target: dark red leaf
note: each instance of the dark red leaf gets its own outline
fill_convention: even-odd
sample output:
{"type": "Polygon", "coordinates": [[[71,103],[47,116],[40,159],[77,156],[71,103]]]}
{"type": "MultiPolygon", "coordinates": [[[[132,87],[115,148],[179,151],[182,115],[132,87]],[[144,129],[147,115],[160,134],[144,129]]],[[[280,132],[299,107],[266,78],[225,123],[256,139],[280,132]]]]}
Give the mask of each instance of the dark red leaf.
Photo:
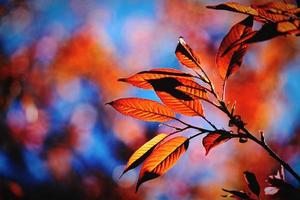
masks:
{"type": "Polygon", "coordinates": [[[204,147],[206,151],[206,154],[204,155],[207,155],[211,149],[218,145],[219,145],[229,140],[231,137],[230,135],[224,132],[225,133],[213,132],[215,133],[210,133],[205,136],[202,141],[204,147]]]}
{"type": "Polygon", "coordinates": [[[258,182],[254,173],[247,171],[244,172],[244,177],[247,184],[250,190],[258,197],[259,197],[260,193],[260,187],[258,182]]]}
{"type": "Polygon", "coordinates": [[[240,200],[253,200],[248,194],[243,191],[239,191],[233,190],[221,189],[224,191],[228,193],[230,193],[230,195],[223,195],[223,197],[233,197],[240,200]]]}

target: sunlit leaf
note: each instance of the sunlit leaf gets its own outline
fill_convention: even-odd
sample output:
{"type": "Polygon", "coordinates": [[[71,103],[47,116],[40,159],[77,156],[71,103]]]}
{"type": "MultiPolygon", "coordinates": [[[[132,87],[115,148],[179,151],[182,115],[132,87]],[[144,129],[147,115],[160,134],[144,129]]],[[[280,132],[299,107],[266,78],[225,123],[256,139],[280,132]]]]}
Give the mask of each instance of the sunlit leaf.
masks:
{"type": "Polygon", "coordinates": [[[128,171],[136,167],[144,161],[150,154],[157,145],[158,144],[164,139],[167,137],[167,134],[160,134],[156,136],[149,141],[144,144],[131,155],[133,156],[130,157],[122,175],[128,171]]]}
{"type": "Polygon", "coordinates": [[[259,15],[258,14],[258,12],[254,9],[252,7],[243,5],[238,3],[232,2],[226,2],[228,3],[224,3],[213,6],[207,6],[207,8],[222,10],[226,10],[240,13],[247,14],[255,16],[259,15]]]}
{"type": "Polygon", "coordinates": [[[188,80],[180,79],[180,82],[184,84],[179,86],[178,86],[174,89],[176,89],[185,93],[193,97],[194,98],[204,99],[208,100],[208,96],[206,88],[205,88],[194,81],[190,80],[188,80]]]}
{"type": "Polygon", "coordinates": [[[291,35],[299,36],[300,34],[300,20],[298,19],[299,20],[286,21],[277,23],[277,31],[281,33],[285,33],[291,35]]]}
{"type": "Polygon", "coordinates": [[[221,195],[224,197],[232,197],[239,200],[253,200],[248,194],[243,191],[239,191],[233,190],[221,189],[224,191],[230,194],[228,195],[221,195]]]}
{"type": "Polygon", "coordinates": [[[229,32],[224,38],[222,41],[217,54],[216,59],[216,63],[219,71],[220,77],[221,75],[222,79],[226,79],[232,74],[237,71],[240,66],[241,66],[243,57],[246,52],[248,45],[243,43],[236,45],[232,48],[230,47],[235,44],[236,41],[242,39],[240,38],[246,37],[251,31],[252,33],[253,18],[250,16],[233,26],[229,32]]]}
{"type": "Polygon", "coordinates": [[[166,92],[156,91],[157,96],[162,100],[162,102],[176,112],[187,116],[202,116],[204,115],[204,111],[203,110],[202,105],[199,99],[187,100],[182,100],[177,98],[166,92]]]}
{"type": "Polygon", "coordinates": [[[169,108],[155,101],[139,98],[124,98],[109,102],[111,103],[107,103],[116,109],[116,110],[125,115],[127,115],[141,120],[148,121],[163,122],[168,121],[173,119],[175,115],[169,108]]]}
{"type": "Polygon", "coordinates": [[[185,83],[189,83],[183,79],[177,78],[163,78],[161,79],[153,80],[149,81],[153,87],[157,95],[165,105],[166,105],[174,111],[181,114],[189,116],[195,116],[204,115],[203,109],[199,97],[195,98],[184,91],[178,89],[177,87],[181,86],[185,86],[185,83]]]}
{"type": "Polygon", "coordinates": [[[225,133],[213,132],[208,134],[203,138],[202,143],[206,151],[206,155],[205,153],[206,156],[212,148],[216,147],[216,146],[226,142],[227,141],[232,137],[230,135],[225,133]]]}
{"type": "Polygon", "coordinates": [[[178,70],[167,68],[157,68],[159,69],[154,69],[147,71],[143,71],[131,76],[127,78],[122,78],[118,80],[121,81],[132,84],[134,86],[145,89],[152,89],[152,87],[150,83],[148,81],[162,78],[171,77],[179,77],[183,79],[193,80],[193,75],[186,73],[184,73],[178,70]]]}
{"type": "Polygon", "coordinates": [[[200,67],[200,61],[199,57],[190,47],[184,40],[183,37],[179,37],[178,45],[177,46],[175,52],[176,56],[178,59],[180,63],[189,68],[193,68],[200,67]]]}
{"type": "Polygon", "coordinates": [[[141,169],[138,180],[136,190],[138,190],[139,186],[143,183],[147,181],[158,177],[166,173],[178,160],[183,153],[187,150],[189,143],[189,142],[188,138],[180,136],[178,136],[167,141],[156,148],[152,153],[145,161],[142,166],[141,169]]]}
{"type": "Polygon", "coordinates": [[[264,21],[277,22],[288,21],[288,20],[297,18],[297,16],[295,15],[298,11],[297,7],[296,6],[292,4],[288,4],[283,2],[271,2],[263,4],[255,5],[257,4],[251,5],[258,13],[259,18],[255,18],[259,21],[261,21],[266,22],[264,21]]]}
{"type": "Polygon", "coordinates": [[[260,187],[258,182],[254,173],[247,171],[244,172],[244,177],[247,184],[250,190],[258,197],[259,197],[260,193],[260,187]]]}
{"type": "Polygon", "coordinates": [[[295,19],[300,11],[297,7],[291,4],[287,4],[282,2],[271,2],[263,4],[253,4],[250,6],[241,5],[241,4],[233,2],[226,2],[228,3],[223,3],[218,5],[212,6],[207,6],[207,8],[232,11],[240,13],[247,14],[254,17],[255,20],[262,22],[275,22],[286,21],[290,19],[295,19]]]}

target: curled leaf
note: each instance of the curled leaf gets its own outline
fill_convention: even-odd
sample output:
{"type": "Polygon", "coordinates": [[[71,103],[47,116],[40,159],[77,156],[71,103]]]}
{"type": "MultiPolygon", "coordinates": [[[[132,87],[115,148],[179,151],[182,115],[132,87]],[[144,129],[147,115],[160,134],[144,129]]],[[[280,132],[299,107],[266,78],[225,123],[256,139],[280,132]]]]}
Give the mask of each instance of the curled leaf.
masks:
{"type": "Polygon", "coordinates": [[[134,86],[145,89],[152,89],[152,87],[150,83],[149,84],[149,80],[153,80],[170,77],[178,77],[182,79],[192,80],[193,79],[193,75],[186,73],[184,73],[178,70],[169,68],[157,68],[159,69],[154,69],[147,71],[143,71],[131,76],[127,78],[122,78],[118,80],[124,82],[134,85],[132,86],[134,86]]]}
{"type": "Polygon", "coordinates": [[[149,141],[144,144],[132,154],[132,155],[129,159],[124,171],[121,176],[128,171],[136,167],[144,161],[150,154],[153,150],[161,141],[167,137],[167,134],[160,134],[156,136],[149,141]]]}
{"type": "Polygon", "coordinates": [[[216,58],[216,62],[219,72],[220,75],[222,79],[226,79],[232,74],[236,72],[240,66],[241,66],[243,57],[245,54],[248,47],[248,45],[244,43],[235,44],[237,43],[235,42],[241,40],[241,38],[245,37],[252,32],[253,19],[254,18],[250,16],[233,26],[226,36],[224,38],[222,41],[217,54],[216,58]]]}
{"type": "Polygon", "coordinates": [[[250,190],[258,197],[259,197],[260,193],[260,187],[258,182],[254,173],[247,171],[244,172],[244,177],[247,184],[250,190]]]}
{"type": "Polygon", "coordinates": [[[176,56],[178,59],[180,63],[189,68],[193,68],[200,67],[200,61],[199,57],[190,47],[184,40],[183,37],[179,37],[178,45],[177,46],[175,52],[176,56]]]}
{"type": "Polygon", "coordinates": [[[225,133],[213,132],[208,134],[203,138],[202,143],[206,151],[206,155],[208,154],[210,150],[216,146],[226,142],[227,141],[232,137],[229,134],[225,133]]]}
{"type": "Polygon", "coordinates": [[[147,159],[146,159],[141,168],[138,181],[137,183],[136,190],[137,191],[140,185],[145,182],[152,179],[156,178],[164,174],[176,163],[183,153],[187,150],[189,143],[189,142],[188,138],[180,136],[179,136],[169,140],[157,147],[147,159]]]}
{"type": "Polygon", "coordinates": [[[107,103],[110,105],[118,111],[123,114],[126,115],[142,120],[146,121],[163,122],[172,120],[175,116],[175,114],[167,107],[155,101],[139,98],[123,98],[107,103]]]}

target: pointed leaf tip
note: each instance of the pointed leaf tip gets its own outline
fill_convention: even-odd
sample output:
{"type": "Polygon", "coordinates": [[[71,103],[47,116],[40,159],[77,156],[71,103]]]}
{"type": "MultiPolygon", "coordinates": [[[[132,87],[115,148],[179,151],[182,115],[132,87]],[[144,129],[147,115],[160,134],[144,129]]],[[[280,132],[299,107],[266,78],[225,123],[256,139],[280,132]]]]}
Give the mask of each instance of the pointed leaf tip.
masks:
{"type": "Polygon", "coordinates": [[[178,42],[178,44],[175,50],[175,54],[179,62],[183,65],[189,68],[193,68],[200,67],[200,61],[199,57],[200,57],[197,53],[193,51],[191,47],[184,41],[183,37],[179,37],[178,42]]]}
{"type": "Polygon", "coordinates": [[[150,156],[146,159],[141,168],[138,181],[137,183],[136,190],[137,191],[141,184],[145,182],[158,177],[166,173],[178,160],[187,149],[189,144],[189,139],[185,137],[179,136],[171,139],[162,144],[155,149],[150,156]]]}

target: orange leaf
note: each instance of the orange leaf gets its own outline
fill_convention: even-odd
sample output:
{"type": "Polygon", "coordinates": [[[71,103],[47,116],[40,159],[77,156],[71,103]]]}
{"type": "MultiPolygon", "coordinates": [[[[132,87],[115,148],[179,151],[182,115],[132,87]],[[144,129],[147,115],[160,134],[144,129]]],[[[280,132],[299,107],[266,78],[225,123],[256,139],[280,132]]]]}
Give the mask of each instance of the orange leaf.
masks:
{"type": "Polygon", "coordinates": [[[156,178],[166,173],[177,161],[183,153],[187,150],[189,143],[189,142],[188,138],[180,136],[179,136],[169,140],[157,147],[147,159],[146,159],[141,168],[138,181],[137,183],[136,190],[137,191],[140,185],[145,182],[152,179],[156,178]]]}
{"type": "Polygon", "coordinates": [[[190,80],[181,80],[180,78],[180,82],[184,84],[179,86],[178,86],[174,89],[176,89],[185,93],[197,99],[197,98],[202,99],[208,100],[208,96],[206,88],[200,85],[194,81],[190,80]]]}
{"type": "Polygon", "coordinates": [[[281,2],[271,2],[263,4],[259,5],[251,5],[258,13],[259,18],[258,16],[257,20],[259,21],[266,22],[264,21],[277,22],[287,21],[292,19],[296,19],[298,17],[294,14],[297,14],[299,11],[295,5],[281,2]]]}
{"type": "Polygon", "coordinates": [[[250,16],[233,26],[229,32],[224,38],[222,41],[217,54],[216,58],[216,62],[219,72],[220,75],[222,79],[226,79],[232,74],[236,72],[242,63],[242,61],[243,57],[246,52],[248,45],[243,43],[236,44],[236,41],[241,40],[241,38],[246,37],[252,32],[253,19],[254,18],[250,16]],[[234,45],[234,47],[231,46],[234,45]]]}
{"type": "Polygon", "coordinates": [[[133,156],[130,157],[128,162],[121,176],[128,171],[136,167],[144,161],[150,154],[153,150],[161,141],[167,137],[167,134],[160,134],[156,136],[149,141],[144,144],[131,155],[133,156]]]}
{"type": "Polygon", "coordinates": [[[229,2],[213,6],[207,6],[207,8],[231,11],[251,15],[249,16],[254,16],[254,19],[261,22],[276,22],[285,21],[291,19],[295,19],[297,18],[296,14],[300,12],[298,8],[294,5],[281,2],[272,2],[264,4],[258,5],[254,4],[250,6],[241,5],[241,4],[233,2],[229,2]]]}
{"type": "Polygon", "coordinates": [[[231,138],[231,136],[225,133],[213,132],[215,133],[210,133],[205,136],[202,141],[204,147],[206,151],[206,154],[204,155],[207,155],[211,149],[218,145],[219,145],[227,141],[231,138]]]}
{"type": "Polygon", "coordinates": [[[213,6],[207,6],[207,8],[222,10],[226,10],[241,13],[256,16],[258,15],[258,12],[256,10],[249,6],[242,5],[238,3],[232,2],[226,2],[228,3],[224,3],[213,6]]]}
{"type": "MultiPolygon", "coordinates": [[[[163,103],[176,112],[184,115],[191,116],[203,115],[204,114],[202,106],[200,101],[199,98],[194,98],[188,94],[184,91],[179,90],[177,87],[179,86],[183,86],[187,87],[189,86],[184,84],[189,82],[186,80],[181,79],[177,78],[163,78],[161,79],[153,80],[149,81],[153,87],[157,95],[161,100],[163,103]]],[[[203,87],[199,85],[199,89],[204,89],[203,87]]],[[[195,81],[194,83],[193,81],[194,85],[196,85],[195,81]]]]}
{"type": "Polygon", "coordinates": [[[190,47],[184,40],[183,37],[179,37],[178,45],[177,46],[175,52],[176,56],[181,64],[182,64],[189,68],[193,68],[200,67],[200,61],[199,57],[190,47]]]}
{"type": "Polygon", "coordinates": [[[155,101],[139,98],[123,98],[107,103],[109,104],[122,114],[130,116],[141,120],[148,121],[163,122],[168,121],[173,119],[175,115],[169,108],[155,101]]]}
{"type": "Polygon", "coordinates": [[[121,81],[132,84],[134,86],[145,89],[152,89],[152,87],[150,83],[149,84],[149,80],[151,80],[169,77],[179,77],[183,79],[193,80],[193,75],[186,73],[184,73],[178,70],[167,68],[157,68],[159,69],[154,69],[147,71],[143,71],[131,76],[127,78],[123,78],[118,80],[121,81]]]}
{"type": "Polygon", "coordinates": [[[281,22],[277,23],[277,31],[281,33],[284,33],[292,35],[300,35],[300,20],[298,19],[299,20],[294,20],[281,22]]]}

